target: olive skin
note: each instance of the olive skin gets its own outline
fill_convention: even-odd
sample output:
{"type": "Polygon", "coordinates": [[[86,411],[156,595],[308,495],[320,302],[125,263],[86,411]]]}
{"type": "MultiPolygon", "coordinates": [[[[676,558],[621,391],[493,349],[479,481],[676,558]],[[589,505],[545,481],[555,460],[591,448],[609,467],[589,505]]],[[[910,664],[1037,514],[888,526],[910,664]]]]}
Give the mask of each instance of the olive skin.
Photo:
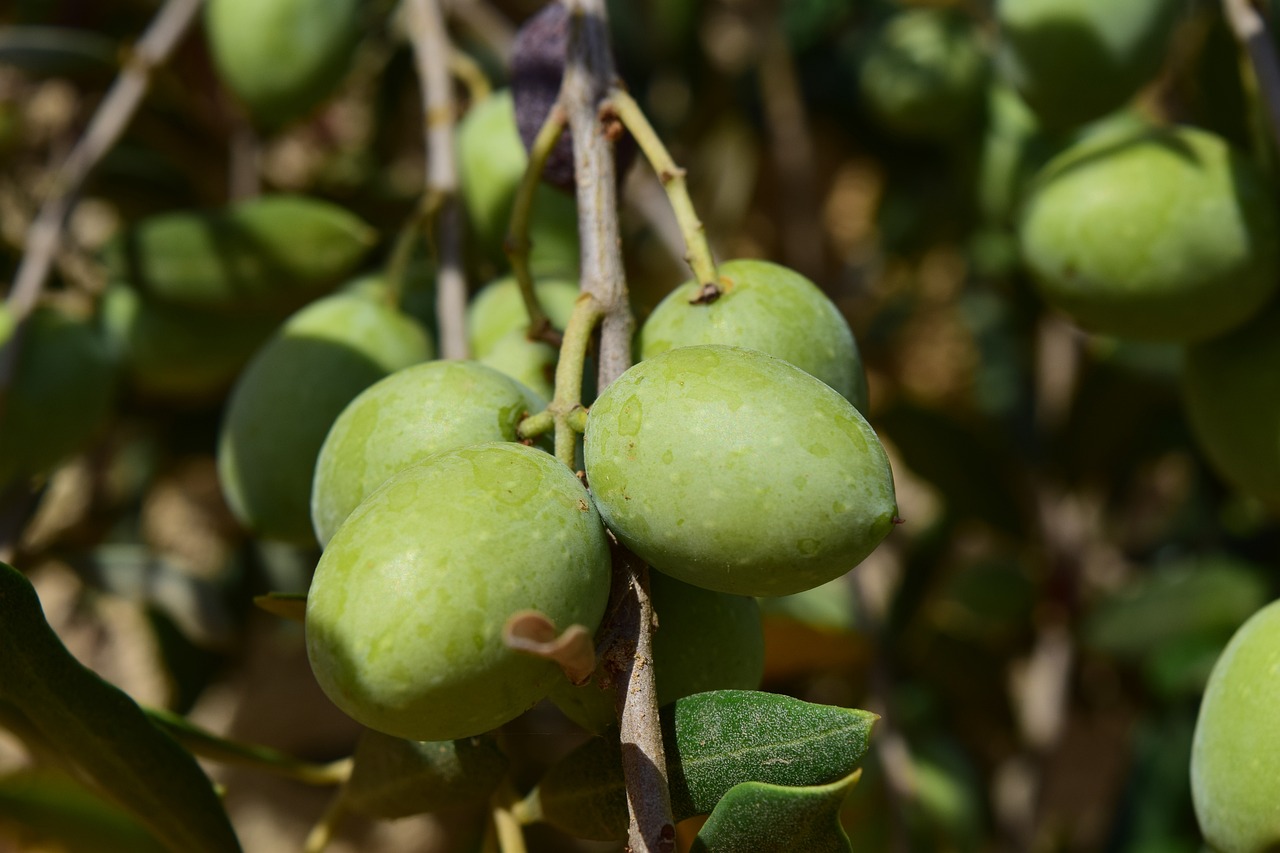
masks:
{"type": "Polygon", "coordinates": [[[893,478],[884,449],[864,417],[835,390],[791,364],[756,350],[705,344],[669,350],[630,368],[603,391],[589,411],[585,434],[585,470],[602,517],[618,539],[657,570],[702,588],[742,595],[771,596],[800,592],[840,576],[861,562],[891,530],[896,514],[893,478]]]}
{"type": "MultiPolygon", "coordinates": [[[[473,356],[480,358],[489,355],[503,338],[513,331],[528,331],[529,319],[518,284],[514,277],[504,277],[488,284],[477,293],[468,306],[467,319],[468,337],[473,356]]],[[[553,326],[561,331],[566,327],[580,293],[578,283],[566,280],[551,278],[537,281],[534,288],[540,304],[553,326]]]]}
{"type": "Polygon", "coordinates": [[[1251,322],[1223,336],[1186,348],[1181,386],[1184,402],[1196,439],[1217,470],[1231,484],[1265,504],[1274,513],[1280,513],[1280,304],[1274,304],[1251,322]]]}
{"type": "MultiPolygon", "coordinates": [[[[0,416],[0,486],[7,486],[19,478],[43,474],[84,446],[103,425],[111,411],[116,381],[116,361],[109,346],[91,323],[49,307],[37,307],[28,318],[23,335],[22,346],[0,416]]],[[[0,309],[0,343],[6,343],[15,326],[7,309],[0,309]]]]}
{"type": "Polygon", "coordinates": [[[1190,772],[1193,803],[1201,831],[1212,849],[1226,853],[1264,853],[1280,847],[1280,721],[1276,718],[1280,702],[1280,600],[1260,609],[1241,626],[1215,663],[1202,698],[1193,739],[1190,772]]]}
{"type": "Polygon", "coordinates": [[[980,116],[988,63],[974,27],[964,14],[953,11],[922,8],[904,11],[891,17],[876,33],[859,67],[858,82],[861,102],[878,123],[894,134],[910,139],[945,141],[965,132],[980,116]]]}
{"type": "Polygon", "coordinates": [[[996,16],[999,27],[997,65],[1004,78],[1016,88],[1048,128],[1063,130],[1088,122],[1124,105],[1157,73],[1166,56],[1172,33],[1184,4],[1174,0],[996,0],[996,16]]]}
{"type": "Polygon", "coordinates": [[[1216,336],[1252,317],[1275,291],[1280,265],[1280,224],[1264,180],[1247,160],[1217,136],[1188,126],[1092,137],[1055,157],[1036,178],[1018,225],[1023,257],[1043,298],[1088,331],[1138,339],[1184,343],[1216,336]]]}
{"type": "Polygon", "coordinates": [[[643,360],[677,347],[705,344],[721,344],[758,350],[790,362],[831,386],[861,411],[867,410],[867,386],[861,358],[853,333],[836,305],[809,279],[783,266],[763,260],[742,259],[725,262],[717,270],[721,294],[711,302],[693,302],[703,285],[694,281],[684,282],[664,298],[644,322],[640,334],[640,356],[643,360]]]}
{"type": "Polygon", "coordinates": [[[261,126],[274,129],[304,115],[331,95],[350,65],[359,37],[362,11],[360,0],[210,0],[206,8],[205,20],[211,51],[220,76],[261,126]]]}
{"type": "Polygon", "coordinates": [[[594,632],[602,619],[610,585],[610,557],[605,533],[588,493],[570,470],[547,453],[518,444],[492,443],[443,452],[398,473],[361,504],[336,533],[321,557],[307,598],[306,641],[311,666],[324,692],[345,712],[367,727],[411,740],[434,741],[472,737],[504,724],[544,698],[563,673],[553,663],[508,649],[501,636],[509,615],[530,608],[545,614],[560,630],[577,623],[594,632]]]}
{"type": "Polygon", "coordinates": [[[322,546],[329,541],[345,518],[372,492],[394,474],[435,453],[474,444],[517,440],[516,429],[522,417],[543,407],[545,402],[510,378],[474,361],[430,361],[399,370],[365,389],[346,406],[331,427],[318,455],[311,495],[311,513],[316,535],[322,546]]]}

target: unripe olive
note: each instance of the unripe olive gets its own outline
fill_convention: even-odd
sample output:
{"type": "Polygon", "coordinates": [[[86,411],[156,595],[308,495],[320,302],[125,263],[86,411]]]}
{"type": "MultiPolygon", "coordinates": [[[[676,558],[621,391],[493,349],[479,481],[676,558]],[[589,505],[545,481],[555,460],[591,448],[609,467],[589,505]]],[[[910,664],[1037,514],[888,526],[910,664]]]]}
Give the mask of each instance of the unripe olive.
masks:
{"type": "Polygon", "coordinates": [[[1053,159],[1039,175],[1025,206],[1019,229],[1024,258],[1046,300],[1090,331],[1142,339],[1184,342],[1208,338],[1236,326],[1256,313],[1276,289],[1280,232],[1275,207],[1262,177],[1250,163],[1219,137],[1194,128],[1184,127],[1089,139],[1053,159]]]}
{"type": "Polygon", "coordinates": [[[543,698],[562,674],[553,663],[507,649],[501,636],[506,619],[517,610],[537,609],[561,629],[577,623],[594,632],[602,617],[610,586],[610,558],[604,530],[590,497],[573,473],[549,454],[515,443],[493,443],[444,452],[400,472],[360,504],[331,540],[320,561],[307,598],[306,635],[309,660],[322,689],[341,709],[369,728],[415,740],[449,740],[477,735],[507,722],[543,698]]]}
{"type": "Polygon", "coordinates": [[[1280,848],[1280,718],[1276,709],[1280,709],[1280,600],[1261,609],[1240,627],[1214,665],[1202,699],[1193,740],[1190,774],[1195,813],[1207,843],[1222,853],[1263,853],[1280,848]]]}
{"type": "MultiPolygon", "coordinates": [[[[54,308],[38,307],[27,320],[12,380],[5,394],[0,419],[0,485],[7,485],[18,478],[44,473],[82,447],[102,425],[110,411],[115,381],[115,362],[106,343],[89,322],[68,315],[54,308]]],[[[0,344],[7,343],[13,332],[12,314],[0,310],[0,344]]]]}
{"type": "MultiPolygon", "coordinates": [[[[699,692],[726,689],[754,690],[760,686],[764,666],[764,636],[759,604],[754,598],[715,592],[687,584],[656,571],[650,574],[650,595],[658,623],[653,642],[653,659],[659,706],[699,692]]],[[[566,679],[553,688],[550,699],[572,720],[589,731],[599,733],[616,722],[612,690],[604,690],[595,682],[576,687],[566,679]]]]}
{"type": "Polygon", "coordinates": [[[793,365],[755,350],[715,345],[675,348],[634,365],[604,390],[589,411],[585,436],[585,469],[601,515],[624,544],[658,570],[703,588],[743,595],[783,595],[811,588],[845,573],[868,555],[891,529],[896,511],[892,476],[885,451],[862,415],[836,391],[793,365]]]}
{"type": "MultiPolygon", "coordinates": [[[[490,283],[480,290],[471,301],[467,310],[467,329],[472,355],[480,359],[489,354],[501,339],[514,330],[527,331],[529,323],[528,314],[516,280],[509,276],[490,283]]],[[[534,288],[539,303],[553,325],[561,331],[566,327],[580,293],[578,283],[554,278],[537,281],[534,288]]]]}
{"type": "Polygon", "coordinates": [[[233,315],[166,304],[140,294],[130,286],[118,283],[111,285],[102,297],[101,312],[105,333],[120,358],[129,383],[140,395],[185,403],[203,403],[218,400],[233,383],[239,373],[279,324],[279,320],[271,315],[233,315]]]}
{"type": "Polygon", "coordinates": [[[342,410],[330,429],[318,456],[311,496],[311,511],[316,537],[324,546],[353,509],[392,475],[438,452],[491,441],[516,441],[516,428],[524,415],[541,409],[544,403],[512,379],[478,363],[469,361],[431,361],[401,369],[365,389],[342,410]]]}
{"type": "Polygon", "coordinates": [[[358,0],[210,0],[206,8],[205,23],[212,55],[221,78],[247,108],[257,122],[273,129],[307,113],[331,94],[348,69],[358,40],[362,5],[358,0]]]}
{"type": "Polygon", "coordinates": [[[947,10],[920,8],[897,13],[876,33],[860,66],[858,79],[860,98],[873,117],[890,131],[909,138],[940,140],[952,138],[977,119],[982,103],[984,85],[987,75],[987,59],[977,39],[976,29],[964,14],[947,10]]]}
{"type": "MultiPolygon", "coordinates": [[[[503,89],[473,106],[459,122],[457,132],[459,181],[472,230],[485,250],[499,256],[508,230],[515,195],[529,159],[518,134],[511,92],[503,89]]],[[[539,186],[535,196],[530,224],[531,266],[536,275],[574,275],[579,267],[579,251],[576,203],[573,198],[545,186],[539,186]]]]}
{"type": "Polygon", "coordinates": [[[516,329],[499,338],[486,353],[478,358],[479,362],[520,383],[545,400],[550,400],[554,394],[554,376],[559,352],[546,342],[530,340],[524,329],[516,329]]]}
{"type": "Polygon", "coordinates": [[[790,362],[826,383],[863,411],[867,404],[866,380],[856,341],[841,312],[819,288],[803,276],[783,266],[762,260],[733,260],[718,266],[720,294],[710,301],[695,301],[703,285],[695,281],[685,282],[665,297],[647,318],[641,330],[640,353],[641,360],[678,347],[702,344],[720,344],[756,349],[790,362]]]}
{"type": "Polygon", "coordinates": [[[353,294],[338,294],[316,301],[293,315],[254,357],[233,388],[219,439],[218,469],[226,501],[242,523],[263,537],[305,544],[314,543],[309,498],[317,457],[328,430],[346,405],[365,388],[394,371],[432,357],[433,346],[428,333],[417,322],[385,304],[353,294]]]}
{"type": "Polygon", "coordinates": [[[1178,0],[997,0],[996,13],[999,26],[998,66],[1005,79],[1015,87],[1048,127],[1066,128],[1087,122],[1123,105],[1160,69],[1180,10],[1185,4],[1178,0]]]}
{"type": "Polygon", "coordinates": [[[1187,348],[1182,381],[1185,404],[1197,440],[1215,467],[1231,484],[1262,501],[1274,512],[1280,512],[1280,366],[1280,304],[1273,305],[1249,323],[1225,335],[1187,348]]]}

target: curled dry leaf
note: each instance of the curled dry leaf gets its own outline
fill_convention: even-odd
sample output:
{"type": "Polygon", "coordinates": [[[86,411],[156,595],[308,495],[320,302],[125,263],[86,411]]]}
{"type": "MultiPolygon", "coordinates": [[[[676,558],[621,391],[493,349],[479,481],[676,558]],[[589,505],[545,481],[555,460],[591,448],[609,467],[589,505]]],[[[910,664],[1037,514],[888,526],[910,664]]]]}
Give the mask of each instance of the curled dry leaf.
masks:
{"type": "Polygon", "coordinates": [[[558,632],[554,624],[542,613],[532,610],[515,612],[508,620],[503,633],[505,645],[514,650],[551,660],[559,665],[566,675],[574,684],[581,685],[587,682],[595,668],[595,654],[590,632],[583,625],[572,625],[562,633],[558,632]]]}

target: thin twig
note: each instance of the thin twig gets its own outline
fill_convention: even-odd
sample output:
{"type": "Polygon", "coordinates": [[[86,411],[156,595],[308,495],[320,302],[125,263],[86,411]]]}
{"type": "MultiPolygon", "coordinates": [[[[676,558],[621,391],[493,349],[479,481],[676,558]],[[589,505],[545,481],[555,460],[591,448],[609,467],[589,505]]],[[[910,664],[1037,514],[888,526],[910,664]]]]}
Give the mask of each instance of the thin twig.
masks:
{"type": "Polygon", "coordinates": [[[99,105],[83,135],[77,142],[58,172],[50,192],[27,233],[25,250],[7,299],[7,306],[19,325],[7,344],[0,351],[0,389],[7,389],[15,369],[22,338],[23,322],[34,307],[44,286],[61,242],[65,223],[86,178],[122,135],[148,90],[152,72],[166,61],[193,21],[203,0],[167,0],[125,61],[121,71],[99,105]]]}
{"type": "Polygon", "coordinates": [[[486,0],[448,0],[446,11],[450,18],[454,19],[483,43],[505,63],[509,61],[515,34],[515,29],[507,18],[486,0]]]}
{"type": "Polygon", "coordinates": [[[1270,128],[1276,144],[1280,148],[1280,60],[1264,19],[1249,0],[1221,0],[1224,14],[1237,40],[1248,54],[1269,119],[1270,128]]]}
{"type": "Polygon", "coordinates": [[[309,833],[304,843],[303,853],[323,853],[333,839],[340,824],[347,814],[345,798],[343,789],[339,789],[327,807],[309,833]]]}
{"type": "MultiPolygon", "coordinates": [[[[598,384],[602,390],[630,366],[633,325],[622,262],[618,215],[616,168],[611,144],[601,120],[602,103],[615,79],[604,0],[564,0],[572,17],[565,74],[560,95],[571,128],[580,229],[582,285],[604,312],[600,338],[598,384]]],[[[635,652],[620,659],[615,693],[619,710],[624,773],[630,817],[628,847],[634,853],[675,850],[675,837],[652,663],[653,615],[647,592],[647,569],[620,549],[614,554],[614,571],[619,580],[625,571],[631,594],[623,597],[638,612],[627,644],[635,652]]]]}
{"type": "Polygon", "coordinates": [[[536,193],[546,162],[561,136],[567,117],[558,101],[548,113],[531,146],[527,165],[514,199],[508,231],[503,247],[513,271],[529,318],[528,337],[532,340],[544,340],[554,346],[560,346],[561,336],[552,325],[537,296],[530,266],[531,241],[529,237],[530,223],[536,193]]]}
{"type": "Polygon", "coordinates": [[[677,165],[634,99],[619,87],[609,92],[609,108],[634,137],[659,179],[667,194],[685,243],[685,258],[699,284],[716,286],[717,282],[715,265],[703,224],[697,215],[688,192],[684,169],[677,165]]]}
{"type": "Polygon", "coordinates": [[[603,132],[599,118],[600,105],[615,77],[603,0],[567,0],[573,19],[561,98],[568,116],[574,150],[580,229],[582,286],[598,300],[605,313],[600,346],[598,385],[603,389],[631,365],[630,347],[634,321],[627,300],[618,221],[616,168],[611,145],[603,132]]]}
{"type": "Polygon", "coordinates": [[[575,464],[578,433],[569,421],[573,411],[581,410],[583,376],[586,351],[594,328],[604,315],[600,305],[590,292],[581,294],[567,325],[556,369],[554,398],[548,408],[554,419],[554,437],[555,455],[573,471],[575,464]]]}
{"type": "Polygon", "coordinates": [[[449,68],[452,75],[461,82],[467,91],[468,97],[473,105],[489,96],[492,90],[492,86],[481,65],[475,60],[463,51],[454,48],[449,54],[449,68]]]}
{"type": "Polygon", "coordinates": [[[261,144],[257,134],[251,123],[242,116],[237,115],[230,139],[228,193],[229,201],[244,201],[258,196],[261,192],[261,144]]]}
{"type": "Polygon", "coordinates": [[[407,23],[423,97],[427,165],[426,192],[439,198],[440,206],[433,222],[437,261],[436,304],[442,358],[465,359],[469,355],[465,324],[466,286],[462,248],[462,220],[457,196],[458,181],[454,142],[455,109],[449,65],[451,49],[438,0],[407,0],[407,23]]]}

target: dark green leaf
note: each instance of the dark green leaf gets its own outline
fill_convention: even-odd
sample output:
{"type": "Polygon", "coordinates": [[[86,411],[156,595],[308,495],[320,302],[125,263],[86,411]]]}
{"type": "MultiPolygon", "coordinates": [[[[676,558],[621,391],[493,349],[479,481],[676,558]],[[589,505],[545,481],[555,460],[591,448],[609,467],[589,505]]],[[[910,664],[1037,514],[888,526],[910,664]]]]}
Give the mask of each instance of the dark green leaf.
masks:
{"type": "Polygon", "coordinates": [[[112,39],[91,30],[36,26],[10,26],[0,28],[0,66],[13,66],[31,74],[53,76],[63,76],[87,73],[109,74],[117,68],[117,45],[112,39]]]}
{"type": "Polygon", "coordinates": [[[442,808],[483,801],[490,796],[507,773],[508,761],[491,737],[483,737],[441,742],[414,742],[367,729],[357,746],[353,771],[344,795],[344,802],[350,810],[378,818],[394,819],[442,808]]]}
{"type": "MultiPolygon", "coordinates": [[[[737,784],[752,781],[795,787],[826,784],[849,775],[864,756],[876,715],[864,711],[807,703],[790,697],[754,691],[723,691],[696,694],[664,707],[662,717],[673,810],[676,820],[710,812],[725,793],[737,784]]],[[[549,823],[575,836],[610,841],[625,837],[628,820],[619,741],[615,734],[588,742],[552,767],[530,797],[529,808],[549,823]]]]}
{"type": "Polygon", "coordinates": [[[47,772],[22,772],[0,779],[0,826],[15,824],[20,827],[23,835],[71,853],[164,853],[165,849],[149,832],[128,814],[64,776],[47,772]]]}
{"type": "Polygon", "coordinates": [[[305,623],[306,593],[289,593],[273,592],[253,597],[254,604],[259,608],[276,616],[300,623],[305,623]]]}
{"type": "Polygon", "coordinates": [[[839,809],[862,773],[860,769],[844,778],[823,786],[790,787],[758,782],[746,782],[735,786],[724,795],[692,844],[691,853],[788,853],[799,850],[809,853],[850,853],[852,848],[839,820],[839,809]]]}
{"type": "Polygon", "coordinates": [[[0,562],[0,672],[0,699],[15,706],[35,727],[105,793],[131,812],[168,846],[181,851],[239,851],[235,834],[209,781],[190,754],[152,724],[130,697],[83,666],[69,653],[46,622],[36,593],[22,573],[0,562]]]}
{"type": "Polygon", "coordinates": [[[143,708],[152,723],[164,731],[193,754],[216,761],[258,768],[310,784],[323,785],[335,785],[343,781],[344,774],[331,765],[311,763],[271,748],[227,739],[199,727],[182,716],[161,709],[143,708]]]}

